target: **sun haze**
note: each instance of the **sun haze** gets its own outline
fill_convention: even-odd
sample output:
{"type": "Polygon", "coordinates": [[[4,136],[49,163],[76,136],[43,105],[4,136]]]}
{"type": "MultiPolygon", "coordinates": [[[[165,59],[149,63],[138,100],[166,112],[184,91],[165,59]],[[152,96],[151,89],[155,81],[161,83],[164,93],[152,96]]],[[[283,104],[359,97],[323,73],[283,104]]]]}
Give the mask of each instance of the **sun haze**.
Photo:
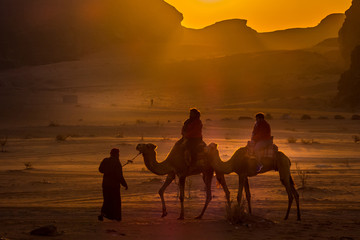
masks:
{"type": "Polygon", "coordinates": [[[219,21],[236,18],[248,20],[248,26],[260,32],[264,32],[299,27],[311,27],[316,25],[324,18],[328,15],[334,13],[343,13],[351,6],[351,0],[298,0],[294,1],[284,0],[274,0],[270,1],[266,0],[164,0],[176,8],[183,14],[184,18],[182,25],[191,28],[202,28],[219,21]]]}

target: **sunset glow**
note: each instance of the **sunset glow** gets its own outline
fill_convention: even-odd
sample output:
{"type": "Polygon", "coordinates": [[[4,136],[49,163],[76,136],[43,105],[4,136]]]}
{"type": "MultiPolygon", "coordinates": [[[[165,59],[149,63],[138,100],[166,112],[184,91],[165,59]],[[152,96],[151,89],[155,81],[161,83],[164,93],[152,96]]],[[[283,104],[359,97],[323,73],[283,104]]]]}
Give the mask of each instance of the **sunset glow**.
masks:
{"type": "Polygon", "coordinates": [[[334,13],[343,13],[348,9],[351,4],[351,0],[344,0],[340,1],[336,0],[317,0],[313,1],[309,0],[297,1],[275,0],[274,1],[254,0],[168,0],[164,0],[176,8],[183,14],[184,18],[182,25],[191,28],[201,28],[226,19],[238,18],[248,20],[248,26],[260,32],[262,32],[299,27],[309,27],[317,25],[320,21],[328,15],[334,13]]]}

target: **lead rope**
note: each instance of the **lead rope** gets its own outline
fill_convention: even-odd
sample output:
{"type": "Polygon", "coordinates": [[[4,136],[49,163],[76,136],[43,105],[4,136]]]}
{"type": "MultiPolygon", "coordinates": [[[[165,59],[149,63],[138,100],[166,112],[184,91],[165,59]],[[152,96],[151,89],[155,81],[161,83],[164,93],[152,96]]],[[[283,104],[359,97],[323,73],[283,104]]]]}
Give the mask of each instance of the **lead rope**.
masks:
{"type": "Polygon", "coordinates": [[[126,162],[122,167],[123,167],[130,163],[133,163],[134,161],[141,153],[138,153],[136,156],[126,162]]]}

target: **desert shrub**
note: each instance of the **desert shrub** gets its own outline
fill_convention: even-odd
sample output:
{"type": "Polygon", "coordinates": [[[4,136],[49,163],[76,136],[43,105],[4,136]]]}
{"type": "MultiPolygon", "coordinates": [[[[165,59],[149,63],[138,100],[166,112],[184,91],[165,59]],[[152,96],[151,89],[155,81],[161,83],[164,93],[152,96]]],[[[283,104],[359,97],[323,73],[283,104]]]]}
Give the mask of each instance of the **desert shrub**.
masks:
{"type": "Polygon", "coordinates": [[[229,135],[227,135],[223,138],[226,140],[232,140],[232,137],[229,135]]]}
{"type": "Polygon", "coordinates": [[[301,120],[311,120],[311,116],[307,114],[305,114],[301,116],[301,120]]]}
{"type": "Polygon", "coordinates": [[[5,150],[6,152],[5,147],[7,143],[8,137],[6,136],[0,139],[1,151],[1,152],[5,152],[5,150]]]}
{"type": "Polygon", "coordinates": [[[352,114],[351,120],[360,120],[360,115],[355,115],[357,114],[353,115],[352,114]]]}
{"type": "Polygon", "coordinates": [[[32,163],[30,162],[25,162],[24,165],[25,165],[25,169],[28,170],[33,169],[32,163]]]}
{"type": "Polygon", "coordinates": [[[140,119],[136,120],[136,124],[142,124],[147,123],[143,120],[140,119]]]}
{"type": "Polygon", "coordinates": [[[60,124],[54,121],[50,121],[50,124],[49,122],[48,127],[59,127],[60,125],[60,124]]]}
{"type": "Polygon", "coordinates": [[[281,118],[283,120],[287,120],[291,119],[291,118],[290,114],[283,114],[281,118]]]}
{"type": "Polygon", "coordinates": [[[298,140],[294,137],[290,137],[287,139],[288,143],[296,143],[297,141],[298,140]]]}
{"type": "Polygon", "coordinates": [[[310,177],[307,171],[303,170],[299,167],[298,163],[295,163],[296,167],[296,172],[300,179],[301,184],[301,188],[305,188],[307,184],[307,181],[310,177]]]}
{"type": "Polygon", "coordinates": [[[56,141],[67,141],[65,140],[69,137],[66,135],[64,135],[58,134],[56,137],[56,141]]]}
{"type": "Polygon", "coordinates": [[[142,169],[141,167],[141,172],[145,173],[146,171],[148,174],[149,170],[147,168],[143,167],[142,169]]]}
{"type": "Polygon", "coordinates": [[[268,112],[265,116],[265,119],[270,120],[274,119],[273,118],[273,116],[269,113],[268,112]]]}
{"type": "Polygon", "coordinates": [[[207,117],[206,122],[211,122],[213,120],[209,118],[208,119],[207,117]]]}
{"type": "Polygon", "coordinates": [[[338,120],[342,120],[346,118],[345,117],[341,115],[336,115],[335,114],[334,119],[338,120]]]}
{"type": "Polygon", "coordinates": [[[301,143],[304,144],[315,144],[320,143],[318,142],[313,139],[301,139],[301,143]]]}
{"type": "Polygon", "coordinates": [[[229,204],[226,204],[226,220],[232,224],[241,224],[247,220],[249,214],[248,213],[246,210],[246,207],[245,200],[243,200],[242,199],[241,204],[231,202],[229,206],[229,204]]]}
{"type": "Polygon", "coordinates": [[[360,137],[357,135],[353,135],[352,137],[355,143],[359,143],[360,141],[360,137]]]}

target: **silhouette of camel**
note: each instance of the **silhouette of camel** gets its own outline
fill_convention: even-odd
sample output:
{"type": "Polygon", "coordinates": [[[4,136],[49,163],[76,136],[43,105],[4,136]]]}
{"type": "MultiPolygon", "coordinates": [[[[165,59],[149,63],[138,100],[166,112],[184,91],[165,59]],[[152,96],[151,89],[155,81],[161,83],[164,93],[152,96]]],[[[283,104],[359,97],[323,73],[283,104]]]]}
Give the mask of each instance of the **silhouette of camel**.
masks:
{"type": "MultiPolygon", "coordinates": [[[[216,172],[227,174],[234,172],[238,174],[239,180],[238,194],[237,197],[238,204],[240,204],[243,188],[245,186],[246,199],[248,203],[249,213],[251,213],[251,201],[250,203],[251,196],[248,181],[248,177],[255,176],[258,174],[256,171],[257,162],[247,155],[247,149],[244,147],[238,149],[228,161],[224,162],[220,159],[219,152],[215,143],[208,144],[208,156],[211,160],[211,164],[216,172]]],[[[279,171],[280,179],[285,188],[288,195],[288,208],[285,216],[285,220],[288,219],[289,214],[294,197],[295,198],[297,209],[297,220],[301,220],[299,204],[299,195],[294,186],[294,182],[290,172],[290,159],[282,152],[278,151],[276,154],[275,159],[271,158],[262,158],[263,169],[258,173],[263,173],[272,170],[279,171]]]]}
{"type": "MultiPolygon", "coordinates": [[[[146,167],[155,174],[160,175],[167,175],[166,181],[160,189],[159,193],[162,203],[162,217],[166,217],[167,213],[164,197],[164,191],[170,184],[174,180],[176,175],[179,177],[181,211],[178,219],[184,219],[184,196],[185,180],[187,176],[200,174],[201,172],[206,188],[206,199],[205,204],[200,214],[195,219],[201,219],[208,205],[212,198],[211,191],[211,184],[214,170],[211,166],[209,161],[204,153],[198,155],[198,160],[189,167],[186,163],[184,156],[185,147],[181,140],[177,141],[164,161],[159,163],[156,159],[156,150],[157,146],[153,144],[138,144],[136,148],[143,156],[146,167]]],[[[225,181],[224,174],[216,172],[216,178],[223,188],[228,205],[230,203],[230,194],[225,181]]]]}

